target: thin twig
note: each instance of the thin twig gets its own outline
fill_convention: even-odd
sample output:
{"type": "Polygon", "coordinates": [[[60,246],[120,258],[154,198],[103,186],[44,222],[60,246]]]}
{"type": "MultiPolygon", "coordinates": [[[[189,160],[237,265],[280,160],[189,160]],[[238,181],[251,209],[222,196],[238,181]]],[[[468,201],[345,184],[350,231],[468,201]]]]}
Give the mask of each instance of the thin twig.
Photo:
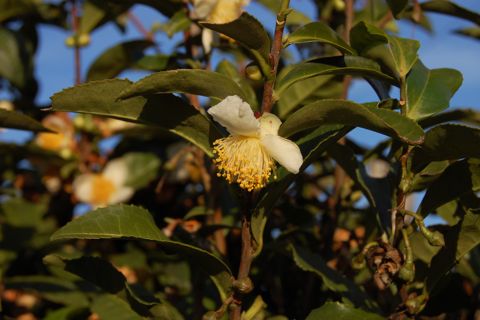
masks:
{"type": "Polygon", "coordinates": [[[277,73],[278,65],[280,60],[280,56],[282,49],[282,41],[284,29],[286,24],[286,20],[288,12],[287,10],[289,6],[290,0],[283,0],[280,10],[277,16],[274,38],[272,48],[270,54],[270,59],[271,71],[267,81],[265,82],[264,87],[262,106],[262,112],[270,112],[272,108],[274,100],[273,93],[277,73]]]}

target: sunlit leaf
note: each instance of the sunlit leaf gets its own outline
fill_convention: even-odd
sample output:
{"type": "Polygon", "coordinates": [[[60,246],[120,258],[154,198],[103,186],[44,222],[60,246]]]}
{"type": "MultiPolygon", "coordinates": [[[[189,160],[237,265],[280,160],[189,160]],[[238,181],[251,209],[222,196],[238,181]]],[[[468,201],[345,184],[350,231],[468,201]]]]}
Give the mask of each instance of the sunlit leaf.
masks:
{"type": "Polygon", "coordinates": [[[102,319],[135,320],[140,320],[145,319],[132,310],[127,302],[114,295],[107,294],[96,296],[90,309],[94,312],[102,319]]]}
{"type": "Polygon", "coordinates": [[[389,110],[366,106],[343,100],[321,100],[305,106],[291,115],[281,126],[279,132],[283,137],[288,137],[298,132],[323,125],[332,124],[340,124],[350,126],[357,126],[388,135],[411,144],[418,144],[422,143],[424,134],[422,129],[413,121],[400,115],[399,113],[389,110]]]}
{"type": "Polygon", "coordinates": [[[415,119],[423,118],[435,114],[444,110],[449,107],[450,100],[463,82],[463,76],[459,71],[452,69],[429,69],[425,67],[421,61],[418,61],[409,74],[407,78],[407,113],[408,117],[415,119]]]}
{"type": "Polygon", "coordinates": [[[327,302],[321,307],[317,309],[312,310],[307,317],[306,320],[321,320],[325,319],[348,320],[377,320],[386,319],[382,316],[377,314],[367,312],[361,309],[356,308],[337,302],[327,302]]]}

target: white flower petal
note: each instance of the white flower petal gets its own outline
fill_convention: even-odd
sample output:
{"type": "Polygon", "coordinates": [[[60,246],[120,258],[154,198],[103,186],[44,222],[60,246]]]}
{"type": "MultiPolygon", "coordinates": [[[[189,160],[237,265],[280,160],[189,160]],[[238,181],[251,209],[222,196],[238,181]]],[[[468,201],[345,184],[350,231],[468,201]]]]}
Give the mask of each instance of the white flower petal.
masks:
{"type": "Polygon", "coordinates": [[[208,110],[208,112],[213,118],[216,121],[226,128],[231,135],[237,135],[257,137],[260,126],[259,122],[255,117],[250,105],[237,96],[228,96],[222,101],[208,110]]]}
{"type": "Polygon", "coordinates": [[[281,121],[276,115],[269,113],[265,112],[258,120],[260,123],[260,137],[262,137],[268,134],[277,135],[278,135],[278,131],[280,126],[282,122],[281,121]]]}
{"type": "Polygon", "coordinates": [[[270,155],[280,164],[285,167],[288,171],[292,173],[297,174],[303,162],[303,157],[299,148],[298,145],[291,141],[277,135],[267,134],[261,138],[262,144],[270,155]]]}
{"type": "Polygon", "coordinates": [[[77,199],[82,202],[90,203],[92,198],[93,183],[95,175],[91,174],[83,174],[81,175],[76,177],[73,183],[73,191],[77,199]]]}
{"type": "Polygon", "coordinates": [[[122,158],[118,158],[108,162],[103,171],[102,175],[113,183],[116,187],[120,187],[124,185],[127,180],[128,174],[128,167],[126,161],[122,158]]]}
{"type": "Polygon", "coordinates": [[[202,43],[204,50],[205,54],[207,54],[211,52],[212,44],[214,39],[214,35],[212,30],[207,29],[203,29],[202,32],[202,43]]]}
{"type": "Polygon", "coordinates": [[[130,199],[134,193],[134,189],[130,187],[120,187],[112,194],[108,202],[108,204],[115,204],[120,203],[126,201],[130,199]]]}

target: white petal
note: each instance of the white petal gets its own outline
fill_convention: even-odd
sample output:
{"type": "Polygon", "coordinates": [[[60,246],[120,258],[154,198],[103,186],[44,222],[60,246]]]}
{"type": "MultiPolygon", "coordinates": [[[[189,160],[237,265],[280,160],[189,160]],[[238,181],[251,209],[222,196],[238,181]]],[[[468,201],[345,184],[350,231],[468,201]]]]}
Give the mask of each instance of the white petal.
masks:
{"type": "Polygon", "coordinates": [[[268,134],[277,135],[278,135],[278,130],[282,122],[281,121],[276,115],[269,113],[265,112],[258,120],[260,123],[260,136],[262,137],[268,134]]]}
{"type": "Polygon", "coordinates": [[[113,183],[117,188],[124,185],[127,179],[128,175],[128,167],[126,161],[122,158],[118,158],[108,162],[103,171],[102,175],[113,183]]]}
{"type": "Polygon", "coordinates": [[[77,199],[81,201],[82,202],[90,203],[91,202],[93,186],[94,175],[92,174],[83,174],[81,175],[76,177],[73,183],[73,191],[77,199]]]}
{"type": "Polygon", "coordinates": [[[285,167],[288,171],[292,173],[297,174],[303,162],[303,157],[299,148],[298,145],[291,141],[277,135],[268,134],[262,137],[261,140],[262,144],[270,155],[280,164],[285,167]]]}
{"type": "Polygon", "coordinates": [[[115,204],[120,203],[126,201],[130,199],[134,193],[134,189],[130,187],[120,187],[112,194],[108,202],[108,204],[115,204]]]}
{"type": "Polygon", "coordinates": [[[213,31],[208,29],[203,29],[202,32],[202,43],[204,50],[205,54],[207,54],[211,52],[212,45],[214,37],[213,31]]]}
{"type": "Polygon", "coordinates": [[[208,112],[213,118],[216,121],[226,128],[232,135],[238,135],[255,137],[258,136],[258,132],[260,127],[260,123],[255,117],[250,105],[237,96],[228,96],[218,104],[210,108],[208,112]]]}

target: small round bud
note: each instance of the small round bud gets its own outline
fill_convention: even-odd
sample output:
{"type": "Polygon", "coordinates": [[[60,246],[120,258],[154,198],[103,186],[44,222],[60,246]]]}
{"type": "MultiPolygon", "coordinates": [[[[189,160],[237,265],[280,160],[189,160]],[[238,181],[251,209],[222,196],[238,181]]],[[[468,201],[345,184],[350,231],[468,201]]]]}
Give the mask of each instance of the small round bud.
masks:
{"type": "Polygon", "coordinates": [[[80,47],[84,47],[89,45],[91,41],[91,38],[89,34],[80,34],[78,37],[78,46],[80,47]]]}
{"type": "Polygon", "coordinates": [[[245,69],[245,73],[248,79],[256,81],[258,81],[262,80],[263,76],[259,68],[256,64],[252,64],[251,62],[245,69]]]}
{"type": "Polygon", "coordinates": [[[233,281],[233,286],[235,290],[239,293],[244,294],[250,293],[253,290],[254,286],[252,280],[248,277],[240,279],[238,279],[233,281]]]}
{"type": "Polygon", "coordinates": [[[334,7],[337,11],[341,11],[345,10],[345,4],[344,0],[333,0],[333,3],[334,7]]]}
{"type": "Polygon", "coordinates": [[[445,242],[443,234],[437,231],[434,231],[428,239],[429,243],[433,246],[445,246],[445,242]]]}
{"type": "Polygon", "coordinates": [[[75,38],[72,36],[70,36],[65,39],[65,45],[68,47],[74,47],[75,45],[75,38]]]}

